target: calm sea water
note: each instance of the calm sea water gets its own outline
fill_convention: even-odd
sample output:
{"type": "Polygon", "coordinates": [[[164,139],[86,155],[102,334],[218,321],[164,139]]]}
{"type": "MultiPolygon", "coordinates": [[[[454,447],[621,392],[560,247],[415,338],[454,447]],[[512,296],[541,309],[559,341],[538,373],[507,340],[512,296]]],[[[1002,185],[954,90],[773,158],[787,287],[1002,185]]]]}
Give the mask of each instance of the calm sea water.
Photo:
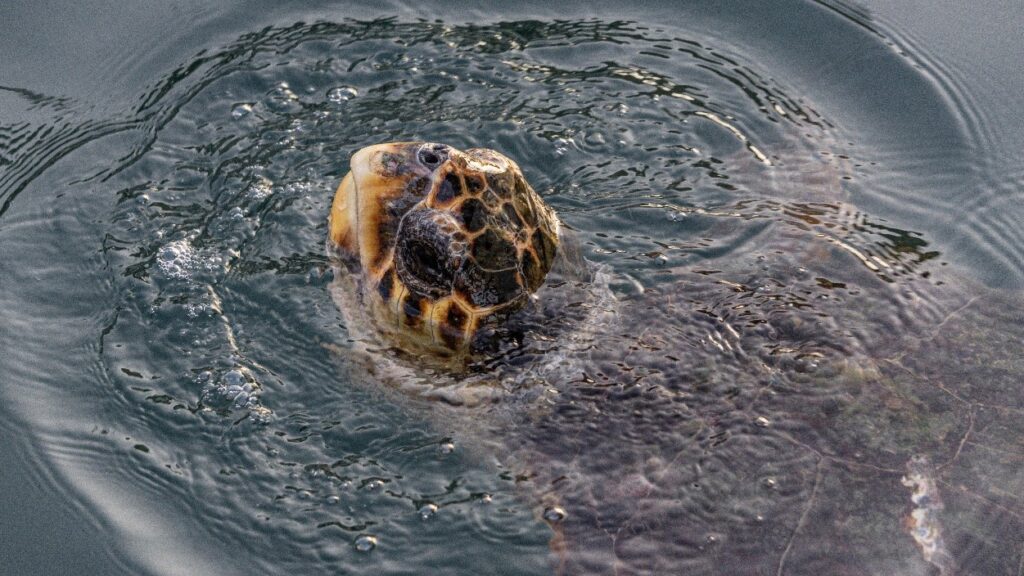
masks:
{"type": "Polygon", "coordinates": [[[838,1],[587,7],[319,4],[302,7],[254,2],[135,7],[110,4],[4,7],[0,78],[0,457],[0,573],[305,574],[992,574],[1021,575],[1024,565],[1024,360],[1024,230],[1020,48],[1021,8],[992,1],[969,15],[954,7],[877,6],[878,13],[838,1]],[[336,274],[324,252],[327,209],[351,153],[367,144],[412,138],[496,149],[511,155],[571,231],[597,278],[574,303],[549,286],[556,335],[534,338],[459,379],[420,369],[384,350],[358,356],[330,292],[336,274]],[[431,399],[483,390],[494,402],[460,406],[431,399]]]}

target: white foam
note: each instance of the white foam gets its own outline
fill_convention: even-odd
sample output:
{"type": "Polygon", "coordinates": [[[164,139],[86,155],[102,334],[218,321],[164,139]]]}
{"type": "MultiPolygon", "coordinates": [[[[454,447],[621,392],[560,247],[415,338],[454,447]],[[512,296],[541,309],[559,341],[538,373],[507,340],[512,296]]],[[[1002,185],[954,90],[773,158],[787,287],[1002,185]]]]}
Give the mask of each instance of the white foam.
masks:
{"type": "Polygon", "coordinates": [[[157,254],[157,264],[162,273],[170,278],[181,279],[189,279],[197,267],[198,259],[195,250],[187,240],[176,240],[162,247],[157,254]]]}
{"type": "Polygon", "coordinates": [[[158,250],[156,261],[157,267],[165,277],[180,280],[193,280],[194,274],[198,272],[216,272],[226,270],[227,258],[232,254],[222,255],[201,252],[194,247],[190,239],[179,239],[168,243],[158,250]]]}

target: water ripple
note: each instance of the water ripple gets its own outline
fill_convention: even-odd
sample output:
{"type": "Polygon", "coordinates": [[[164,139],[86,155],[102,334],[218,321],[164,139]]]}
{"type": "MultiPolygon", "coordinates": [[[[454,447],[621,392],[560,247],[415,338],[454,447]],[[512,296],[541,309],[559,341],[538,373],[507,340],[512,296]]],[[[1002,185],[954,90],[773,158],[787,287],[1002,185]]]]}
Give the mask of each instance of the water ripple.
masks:
{"type": "MultiPolygon", "coordinates": [[[[1000,454],[1016,455],[1020,401],[1009,392],[1020,363],[991,353],[1000,337],[1020,337],[1016,297],[977,288],[947,271],[948,251],[985,253],[1014,271],[1019,247],[1006,195],[976,196],[963,217],[949,217],[959,198],[917,193],[943,179],[928,169],[951,158],[929,138],[958,128],[912,133],[879,129],[872,110],[844,110],[831,86],[807,86],[734,44],[708,34],[623,20],[530,20],[463,25],[386,19],[271,26],[186,58],[141,93],[130,108],[106,120],[75,121],[76,102],[4,88],[35,115],[0,129],[5,340],[24,334],[9,361],[21,365],[8,395],[79,497],[123,535],[127,550],[157,572],[170,572],[185,557],[207,573],[223,573],[225,548],[236,571],[267,574],[326,567],[352,573],[434,571],[486,574],[506,559],[527,573],[548,573],[553,562],[572,572],[733,573],[755,566],[780,573],[828,573],[839,565],[926,568],[902,522],[908,499],[899,481],[911,456],[928,454],[948,510],[972,519],[942,524],[950,553],[988,567],[1013,560],[984,542],[974,556],[952,544],[991,518],[1009,529],[1019,525],[1020,503],[960,461],[968,459],[1007,487],[1024,481],[1000,454]],[[365,144],[394,139],[427,139],[508,151],[571,230],[594,270],[589,283],[552,282],[541,295],[534,326],[460,380],[406,363],[399,354],[362,342],[329,297],[334,276],[323,250],[328,203],[350,153],[365,144]],[[927,227],[938,214],[962,234],[950,242],[927,227]],[[982,306],[1003,311],[986,324],[982,306]],[[155,534],[168,548],[151,549],[155,534]]],[[[864,14],[843,4],[822,4],[871,34],[871,46],[890,37],[864,14]]]]}

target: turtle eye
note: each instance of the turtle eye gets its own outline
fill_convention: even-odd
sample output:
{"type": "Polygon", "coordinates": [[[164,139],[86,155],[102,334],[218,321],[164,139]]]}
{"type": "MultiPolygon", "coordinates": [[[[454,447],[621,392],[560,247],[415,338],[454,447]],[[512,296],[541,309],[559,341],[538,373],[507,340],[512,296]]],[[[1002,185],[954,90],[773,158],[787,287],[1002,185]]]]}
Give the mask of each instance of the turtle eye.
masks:
{"type": "Polygon", "coordinates": [[[411,290],[421,295],[437,298],[449,291],[455,276],[455,271],[461,264],[462,256],[465,246],[453,220],[441,217],[440,213],[429,210],[414,210],[404,218],[399,229],[395,252],[396,269],[399,277],[411,290]]]}
{"type": "Polygon", "coordinates": [[[445,146],[441,145],[435,145],[431,146],[426,146],[420,149],[418,153],[418,161],[424,166],[432,170],[441,165],[447,158],[448,154],[445,146]]]}

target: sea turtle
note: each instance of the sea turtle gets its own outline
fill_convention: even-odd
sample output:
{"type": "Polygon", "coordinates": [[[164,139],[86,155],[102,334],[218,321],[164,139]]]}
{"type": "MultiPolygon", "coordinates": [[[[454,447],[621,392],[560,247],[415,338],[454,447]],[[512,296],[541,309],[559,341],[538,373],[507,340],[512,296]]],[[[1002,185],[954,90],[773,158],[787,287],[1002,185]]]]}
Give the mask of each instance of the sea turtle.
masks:
{"type": "MultiPolygon", "coordinates": [[[[354,340],[376,344],[346,358],[375,382],[404,385],[426,371],[415,396],[448,400],[432,404],[433,421],[481,446],[540,502],[539,515],[553,526],[559,574],[787,573],[892,573],[952,573],[955,554],[967,563],[965,535],[988,518],[1017,522],[1016,504],[950,484],[966,474],[955,465],[966,458],[986,458],[971,439],[986,427],[1010,427],[1019,413],[1009,379],[1001,373],[956,391],[931,381],[929,366],[961,363],[978,372],[987,364],[983,311],[976,302],[918,279],[905,296],[892,291],[890,262],[855,247],[838,233],[846,205],[763,203],[735,221],[767,211],[786,215],[748,254],[715,270],[675,268],[671,285],[649,287],[631,297],[610,298],[605,276],[574,254],[572,238],[525,180],[516,163],[497,152],[424,143],[397,143],[368,147],[356,153],[331,207],[329,247],[340,265],[335,295],[354,340]],[[490,346],[508,325],[527,326],[540,346],[490,346]],[[496,369],[465,370],[497,351],[504,356],[496,369]],[[809,270],[815,258],[830,258],[828,280],[809,270]],[[957,354],[937,355],[930,349],[943,337],[957,354]],[[459,394],[433,394],[453,383],[464,385],[459,394]],[[400,371],[381,370],[396,354],[400,371]],[[915,338],[888,329],[894,321],[915,338]],[[958,523],[941,525],[952,510],[958,523]]],[[[1016,468],[988,461],[986,472],[1015,487],[1022,479],[1016,468]]],[[[730,214],[722,215],[720,233],[727,233],[730,214]]],[[[969,486],[995,486],[971,476],[969,486]]]]}
{"type": "Polygon", "coordinates": [[[560,221],[528,184],[516,163],[496,151],[478,148],[461,151],[443,144],[403,141],[367,147],[352,155],[351,170],[338,187],[331,210],[329,244],[358,277],[357,296],[380,332],[407,351],[460,359],[481,345],[481,330],[521,309],[544,281],[553,264],[559,247],[560,221]]]}

